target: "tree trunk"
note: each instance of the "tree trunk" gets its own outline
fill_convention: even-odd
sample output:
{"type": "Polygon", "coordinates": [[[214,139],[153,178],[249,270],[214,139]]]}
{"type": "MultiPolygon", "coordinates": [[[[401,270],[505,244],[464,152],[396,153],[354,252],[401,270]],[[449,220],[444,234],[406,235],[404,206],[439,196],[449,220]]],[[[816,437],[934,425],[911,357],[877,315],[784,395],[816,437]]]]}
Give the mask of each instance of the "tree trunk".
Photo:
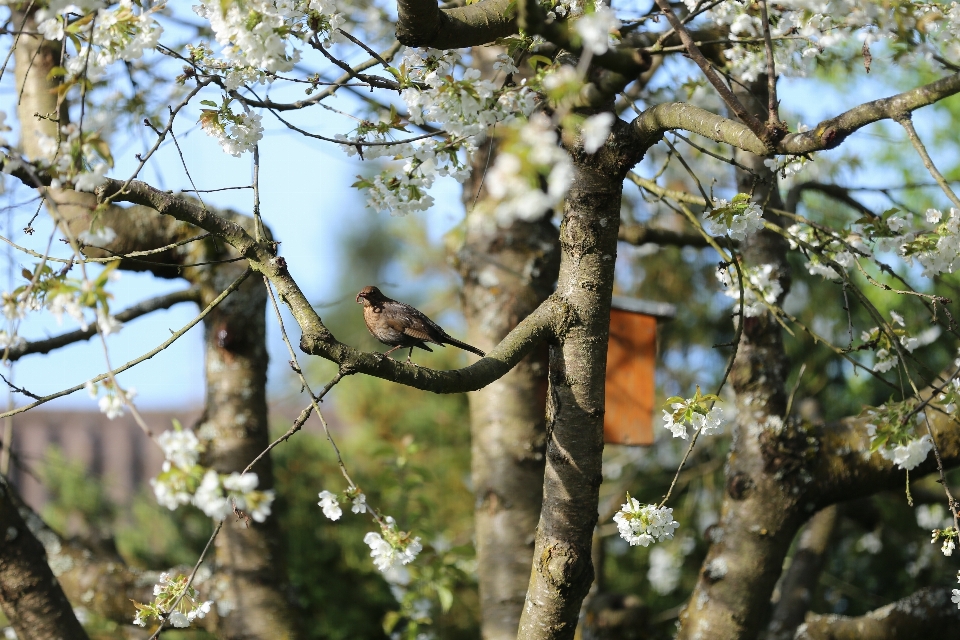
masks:
{"type": "MultiPolygon", "coordinates": [[[[560,232],[561,258],[558,285],[554,297],[561,314],[550,351],[547,411],[547,448],[542,511],[537,531],[532,570],[518,636],[524,640],[574,638],[581,605],[594,579],[591,552],[593,530],[597,521],[603,438],[605,369],[623,178],[636,159],[636,150],[623,145],[605,147],[590,157],[574,149],[574,180],[566,200],[560,232]]],[[[614,121],[614,139],[625,123],[614,121]]]]}
{"type": "MultiPolygon", "coordinates": [[[[475,498],[475,519],[482,636],[485,640],[512,640],[516,637],[530,573],[535,528],[541,509],[544,466],[547,348],[539,348],[501,379],[469,395],[472,445],[472,479],[475,498]]],[[[474,208],[475,197],[482,192],[483,167],[492,160],[494,140],[488,138],[478,153],[471,180],[466,183],[464,193],[467,210],[465,243],[457,256],[464,283],[464,308],[469,328],[469,342],[487,352],[548,297],[556,280],[559,258],[557,231],[547,216],[537,221],[516,220],[504,227],[483,200],[474,208]]]]}

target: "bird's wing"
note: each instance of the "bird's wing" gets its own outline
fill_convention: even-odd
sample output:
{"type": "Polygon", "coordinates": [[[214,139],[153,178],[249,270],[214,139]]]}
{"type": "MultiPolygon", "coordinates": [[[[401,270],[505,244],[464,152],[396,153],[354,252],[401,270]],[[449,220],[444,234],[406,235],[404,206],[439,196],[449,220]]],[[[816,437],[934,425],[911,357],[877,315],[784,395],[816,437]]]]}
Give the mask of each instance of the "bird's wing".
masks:
{"type": "Polygon", "coordinates": [[[405,321],[403,331],[404,334],[418,340],[442,345],[442,340],[446,335],[442,328],[421,312],[415,308],[405,304],[401,303],[405,317],[405,321]]]}

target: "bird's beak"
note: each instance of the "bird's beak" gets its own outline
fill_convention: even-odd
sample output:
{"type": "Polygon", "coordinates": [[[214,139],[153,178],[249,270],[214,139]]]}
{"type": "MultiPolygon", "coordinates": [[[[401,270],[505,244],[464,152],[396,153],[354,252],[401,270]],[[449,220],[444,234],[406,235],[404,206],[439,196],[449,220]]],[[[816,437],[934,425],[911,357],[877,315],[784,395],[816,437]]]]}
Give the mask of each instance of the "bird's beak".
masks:
{"type": "Polygon", "coordinates": [[[358,303],[362,303],[361,302],[362,293],[358,293],[356,298],[356,302],[358,303]]]}

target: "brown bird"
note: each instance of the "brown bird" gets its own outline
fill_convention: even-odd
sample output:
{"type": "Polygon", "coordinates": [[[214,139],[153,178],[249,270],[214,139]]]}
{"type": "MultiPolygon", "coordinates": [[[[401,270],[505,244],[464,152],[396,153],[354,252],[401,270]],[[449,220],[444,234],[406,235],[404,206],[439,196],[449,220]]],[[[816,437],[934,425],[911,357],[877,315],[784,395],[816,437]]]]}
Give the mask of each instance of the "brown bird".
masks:
{"type": "Polygon", "coordinates": [[[356,301],[363,305],[363,314],[366,325],[371,334],[381,342],[392,347],[383,355],[387,355],[398,349],[409,348],[407,362],[410,362],[413,347],[417,347],[429,351],[433,351],[426,343],[431,343],[439,345],[449,344],[484,357],[484,352],[449,335],[439,326],[424,314],[410,305],[388,298],[376,286],[366,286],[358,293],[356,301]]]}

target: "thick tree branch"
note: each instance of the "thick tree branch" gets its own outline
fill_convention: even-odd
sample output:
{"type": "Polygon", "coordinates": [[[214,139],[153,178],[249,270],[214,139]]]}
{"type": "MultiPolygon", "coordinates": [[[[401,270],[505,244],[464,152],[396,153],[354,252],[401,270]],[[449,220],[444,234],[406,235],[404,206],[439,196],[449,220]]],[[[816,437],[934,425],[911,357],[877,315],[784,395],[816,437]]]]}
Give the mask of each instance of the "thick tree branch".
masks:
{"type": "MultiPolygon", "coordinates": [[[[97,325],[91,325],[88,329],[73,331],[51,338],[18,344],[10,347],[7,360],[13,361],[30,354],[44,354],[61,347],[90,338],[98,333],[97,325]]],[[[137,304],[116,314],[115,319],[121,322],[127,322],[157,310],[169,308],[176,304],[183,302],[198,302],[200,298],[199,288],[191,288],[153,298],[137,304]]]]}
{"type": "Polygon", "coordinates": [[[791,640],[797,627],[801,624],[809,608],[836,529],[838,506],[832,505],[815,514],[803,529],[796,550],[791,559],[789,567],[782,577],[779,587],[779,597],[774,604],[774,608],[768,628],[766,640],[791,640]]]}
{"type": "Polygon", "coordinates": [[[921,637],[944,638],[954,636],[960,622],[960,610],[951,603],[951,590],[947,588],[926,588],[898,601],[858,617],[831,615],[808,614],[805,622],[798,630],[794,638],[800,640],[914,640],[921,637]]]}
{"type": "Polygon", "coordinates": [[[488,44],[498,39],[518,33],[516,5],[515,0],[485,0],[463,7],[440,9],[436,0],[397,0],[398,20],[396,30],[397,38],[402,44],[413,47],[429,47],[439,49],[453,49],[488,44]]]}
{"type": "MultiPolygon", "coordinates": [[[[810,472],[813,482],[811,487],[812,495],[820,497],[818,503],[820,507],[873,494],[885,488],[901,487],[905,481],[905,472],[876,453],[868,456],[863,453],[869,451],[870,441],[866,427],[867,419],[851,418],[838,423],[824,427],[819,436],[819,450],[810,472]]],[[[928,412],[945,468],[951,468],[960,464],[960,423],[948,416],[932,410],[928,412]]],[[[936,461],[931,454],[923,463],[911,472],[912,478],[936,471],[936,461]]]]}
{"type": "Polygon", "coordinates": [[[825,120],[809,131],[787,135],[773,147],[768,147],[745,125],[686,103],[663,103],[646,110],[632,122],[633,129],[640,137],[643,145],[648,147],[658,142],[665,132],[675,129],[686,130],[758,155],[781,154],[799,155],[837,147],[854,131],[879,120],[898,118],[960,92],[960,74],[955,74],[929,84],[889,97],[862,104],[831,119],[825,120]]]}
{"type": "Polygon", "coordinates": [[[30,530],[19,513],[6,478],[0,477],[0,521],[3,525],[3,542],[0,546],[0,605],[21,640],[47,640],[53,638],[64,640],[86,640],[88,636],[78,621],[70,604],[48,564],[44,547],[30,530]]]}
{"type": "Polygon", "coordinates": [[[339,342],[326,327],[286,268],[285,260],[275,255],[276,244],[267,242],[257,243],[242,226],[201,206],[194,201],[158,190],[140,181],[133,181],[120,193],[123,181],[109,179],[97,191],[98,198],[137,203],[201,228],[220,237],[248,259],[252,268],[264,274],[277,290],[303,331],[300,347],[306,353],[323,357],[354,373],[363,373],[421,389],[441,393],[459,393],[478,389],[501,377],[530,352],[536,344],[554,335],[554,326],[566,322],[569,311],[564,303],[554,298],[549,299],[519,325],[485,358],[466,368],[449,371],[438,371],[395,361],[378,353],[365,353],[339,342]]]}
{"type": "Polygon", "coordinates": [[[689,56],[700,68],[708,80],[714,87],[726,105],[763,143],[765,147],[774,141],[771,135],[772,131],[767,129],[761,121],[748,111],[719,75],[697,46],[692,36],[680,20],[673,12],[668,0],[656,0],[656,3],[680,38],[689,56]]]}

